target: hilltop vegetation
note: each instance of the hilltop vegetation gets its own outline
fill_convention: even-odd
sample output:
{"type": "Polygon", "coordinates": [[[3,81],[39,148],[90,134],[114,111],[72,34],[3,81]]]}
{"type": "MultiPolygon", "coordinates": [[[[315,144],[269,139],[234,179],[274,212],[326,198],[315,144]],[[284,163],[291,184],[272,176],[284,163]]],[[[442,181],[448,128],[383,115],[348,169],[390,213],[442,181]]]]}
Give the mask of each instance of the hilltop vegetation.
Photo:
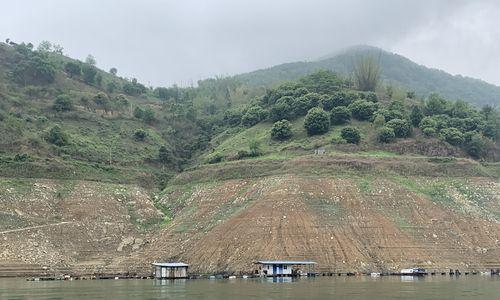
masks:
{"type": "Polygon", "coordinates": [[[443,71],[419,65],[404,57],[396,54],[390,53],[378,48],[367,46],[356,46],[315,61],[305,62],[286,63],[269,68],[235,76],[236,79],[246,84],[258,86],[270,86],[286,81],[295,80],[306,75],[322,70],[330,70],[349,77],[353,72],[355,63],[360,57],[375,57],[381,67],[381,78],[386,85],[390,85],[397,89],[402,88],[415,93],[420,97],[424,98],[433,93],[438,93],[451,100],[463,100],[478,106],[489,105],[500,106],[500,87],[475,79],[458,75],[454,76],[443,71]]]}
{"type": "MultiPolygon", "coordinates": [[[[335,152],[390,153],[441,156],[467,156],[477,159],[498,160],[499,111],[489,106],[478,109],[462,101],[452,102],[434,93],[425,100],[412,93],[379,83],[377,69],[366,78],[375,82],[364,82],[329,71],[319,71],[273,88],[267,88],[245,84],[233,77],[208,79],[199,82],[197,87],[147,87],[136,80],[119,77],[116,67],[106,72],[97,68],[95,58],[90,55],[82,62],[64,56],[62,47],[44,42],[36,49],[30,44],[0,44],[0,176],[21,177],[68,178],[140,184],[162,188],[172,176],[186,168],[201,164],[248,158],[264,159],[286,155],[301,155],[321,146],[335,152]]],[[[360,73],[377,67],[367,60],[360,73]]]]}

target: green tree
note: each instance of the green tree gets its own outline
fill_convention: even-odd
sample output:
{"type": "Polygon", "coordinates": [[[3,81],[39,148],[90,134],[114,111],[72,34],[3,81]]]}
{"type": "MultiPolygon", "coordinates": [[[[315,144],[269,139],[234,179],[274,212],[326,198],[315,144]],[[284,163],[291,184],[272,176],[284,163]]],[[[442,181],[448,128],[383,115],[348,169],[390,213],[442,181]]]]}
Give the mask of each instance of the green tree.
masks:
{"type": "Polygon", "coordinates": [[[360,133],[358,129],[354,127],[346,127],[341,130],[341,137],[348,143],[355,144],[359,144],[361,137],[360,133]]]}
{"type": "Polygon", "coordinates": [[[242,117],[241,119],[241,123],[245,126],[250,127],[257,124],[258,123],[266,117],[266,112],[262,107],[258,106],[251,106],[242,117]]]}
{"type": "Polygon", "coordinates": [[[65,64],[64,69],[66,72],[70,77],[70,78],[77,77],[81,76],[82,71],[81,66],[79,63],[77,63],[70,61],[65,64]]]}
{"type": "Polygon", "coordinates": [[[249,143],[249,148],[250,152],[249,153],[251,157],[256,157],[260,155],[261,155],[260,143],[256,140],[250,140],[249,143]]]}
{"type": "Polygon", "coordinates": [[[141,129],[137,129],[134,133],[134,138],[138,141],[144,141],[147,136],[147,132],[145,130],[141,129]]]}
{"type": "Polygon", "coordinates": [[[386,123],[386,126],[393,129],[396,137],[403,138],[408,137],[411,133],[411,126],[407,120],[397,119],[393,119],[386,123]]]}
{"type": "Polygon", "coordinates": [[[156,119],[154,111],[149,107],[147,107],[144,111],[142,118],[144,122],[148,123],[149,124],[153,123],[156,119]]]}
{"type": "Polygon", "coordinates": [[[358,100],[348,106],[354,118],[362,121],[369,120],[370,120],[374,113],[377,109],[378,107],[376,103],[371,102],[363,100],[358,100]]]}
{"type": "Polygon", "coordinates": [[[466,138],[465,139],[465,149],[468,154],[474,158],[480,158],[484,156],[486,154],[488,146],[487,140],[484,137],[484,136],[476,132],[470,132],[466,138]]]}
{"type": "Polygon", "coordinates": [[[73,108],[73,104],[70,97],[67,95],[60,95],[56,97],[52,106],[53,110],[57,111],[58,112],[62,112],[71,111],[73,108]]]}
{"type": "Polygon", "coordinates": [[[410,115],[410,119],[414,127],[418,127],[420,123],[424,117],[424,115],[420,107],[418,106],[413,106],[410,115]]]}
{"type": "Polygon", "coordinates": [[[282,120],[274,123],[271,129],[271,138],[275,140],[286,140],[292,137],[292,128],[291,123],[287,120],[282,120]]]}
{"type": "Polygon", "coordinates": [[[373,125],[377,128],[379,128],[385,126],[385,119],[384,115],[380,114],[377,112],[373,121],[373,125]]]}
{"type": "Polygon", "coordinates": [[[169,163],[171,160],[171,153],[169,149],[164,145],[161,145],[158,151],[158,159],[162,164],[169,163]]]}
{"type": "Polygon", "coordinates": [[[111,69],[110,67],[109,73],[115,76],[117,75],[117,68],[113,67],[111,69]]]}
{"type": "Polygon", "coordinates": [[[390,143],[390,142],[394,141],[395,137],[396,137],[395,133],[393,129],[389,127],[382,127],[379,131],[377,137],[379,142],[384,143],[390,143]]]}
{"type": "Polygon", "coordinates": [[[375,91],[376,88],[380,80],[381,69],[377,61],[371,56],[366,56],[358,59],[354,66],[354,78],[356,86],[359,90],[364,91],[375,91]]]}
{"type": "Polygon", "coordinates": [[[96,59],[90,54],[86,57],[85,62],[85,63],[89,65],[94,66],[96,65],[96,59]]]}
{"type": "Polygon", "coordinates": [[[305,118],[304,123],[304,127],[309,135],[323,134],[329,131],[330,123],[330,119],[327,113],[321,108],[316,107],[309,110],[305,118]]]}
{"type": "Polygon", "coordinates": [[[438,94],[434,93],[432,93],[428,98],[426,102],[426,110],[427,114],[432,115],[436,115],[443,114],[447,111],[448,107],[448,102],[442,97],[438,94]]]}
{"type": "Polygon", "coordinates": [[[55,124],[48,132],[45,137],[46,141],[57,146],[64,146],[69,144],[69,139],[66,133],[63,132],[60,126],[56,125],[55,124]]]}
{"type": "Polygon", "coordinates": [[[89,64],[84,64],[82,67],[83,79],[85,83],[93,85],[95,82],[95,80],[97,72],[97,68],[89,64]]]}
{"type": "Polygon", "coordinates": [[[455,146],[459,146],[463,144],[464,140],[464,135],[456,128],[451,127],[453,128],[447,128],[443,129],[440,133],[443,139],[450,144],[455,146]]]}
{"type": "Polygon", "coordinates": [[[351,118],[351,113],[349,109],[347,107],[343,106],[337,106],[339,107],[334,107],[331,112],[331,116],[330,121],[331,119],[331,124],[338,125],[345,124],[349,122],[351,118]]]}

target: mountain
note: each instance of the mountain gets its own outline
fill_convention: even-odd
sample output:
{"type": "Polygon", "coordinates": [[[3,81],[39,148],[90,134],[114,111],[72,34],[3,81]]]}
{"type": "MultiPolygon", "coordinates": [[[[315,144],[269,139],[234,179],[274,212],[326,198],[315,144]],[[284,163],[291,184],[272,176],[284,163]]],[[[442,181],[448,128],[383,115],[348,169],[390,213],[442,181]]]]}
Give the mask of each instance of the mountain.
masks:
{"type": "Polygon", "coordinates": [[[252,85],[270,85],[285,81],[294,80],[308,74],[324,69],[347,75],[352,73],[354,63],[359,57],[372,56],[377,59],[382,69],[382,79],[388,84],[402,87],[414,92],[421,97],[425,97],[434,92],[438,93],[447,98],[455,100],[461,99],[478,106],[489,105],[500,106],[500,87],[481,80],[459,75],[454,76],[443,71],[426,67],[415,63],[403,56],[385,51],[379,48],[368,46],[355,46],[316,61],[287,63],[268,68],[234,76],[244,83],[252,85]]]}
{"type": "Polygon", "coordinates": [[[500,233],[499,164],[500,119],[498,110],[492,108],[478,109],[465,102],[455,102],[433,95],[426,103],[403,94],[393,97],[383,91],[363,92],[354,89],[349,80],[330,71],[318,71],[272,88],[292,72],[271,75],[262,85],[245,84],[235,78],[204,79],[197,87],[171,87],[147,88],[136,80],[119,77],[115,69],[107,72],[96,67],[91,58],[83,63],[48,47],[36,51],[31,44],[0,44],[0,236],[0,276],[71,274],[82,275],[151,275],[150,262],[185,260],[193,272],[217,274],[253,273],[255,259],[314,259],[320,272],[390,271],[417,266],[435,269],[479,270],[500,267],[498,237],[500,233]]]}

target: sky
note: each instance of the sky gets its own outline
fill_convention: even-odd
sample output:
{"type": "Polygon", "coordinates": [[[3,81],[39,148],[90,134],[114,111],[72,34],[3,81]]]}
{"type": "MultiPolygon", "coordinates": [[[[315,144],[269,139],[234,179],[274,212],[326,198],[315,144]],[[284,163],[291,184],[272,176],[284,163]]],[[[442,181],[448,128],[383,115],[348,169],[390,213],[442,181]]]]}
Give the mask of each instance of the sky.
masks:
{"type": "Polygon", "coordinates": [[[365,44],[376,46],[405,56],[420,64],[480,79],[500,85],[500,1],[495,0],[261,0],[45,0],[0,0],[3,15],[0,19],[0,38],[21,42],[31,42],[36,45],[44,39],[61,45],[68,56],[82,60],[90,53],[95,57],[100,68],[107,69],[115,66],[122,77],[135,78],[150,86],[191,85],[204,78],[242,73],[287,62],[313,60],[352,45],[365,44]]]}

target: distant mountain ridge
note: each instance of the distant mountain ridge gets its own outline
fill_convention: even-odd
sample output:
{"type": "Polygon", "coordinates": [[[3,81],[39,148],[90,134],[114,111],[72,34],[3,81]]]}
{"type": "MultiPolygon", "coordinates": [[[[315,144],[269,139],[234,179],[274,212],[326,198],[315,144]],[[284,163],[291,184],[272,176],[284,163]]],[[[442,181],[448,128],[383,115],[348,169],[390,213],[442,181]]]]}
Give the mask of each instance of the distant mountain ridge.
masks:
{"type": "Polygon", "coordinates": [[[425,97],[431,93],[436,92],[452,100],[462,99],[478,106],[489,105],[500,106],[500,87],[478,79],[456,75],[452,75],[441,70],[426,67],[418,64],[403,56],[386,51],[382,49],[370,46],[354,46],[314,61],[285,63],[272,67],[234,76],[239,80],[250,85],[270,85],[289,80],[293,80],[321,69],[331,70],[341,74],[348,75],[352,73],[353,63],[359,56],[374,56],[380,63],[382,70],[382,78],[384,82],[403,87],[414,92],[420,96],[425,97]]]}

